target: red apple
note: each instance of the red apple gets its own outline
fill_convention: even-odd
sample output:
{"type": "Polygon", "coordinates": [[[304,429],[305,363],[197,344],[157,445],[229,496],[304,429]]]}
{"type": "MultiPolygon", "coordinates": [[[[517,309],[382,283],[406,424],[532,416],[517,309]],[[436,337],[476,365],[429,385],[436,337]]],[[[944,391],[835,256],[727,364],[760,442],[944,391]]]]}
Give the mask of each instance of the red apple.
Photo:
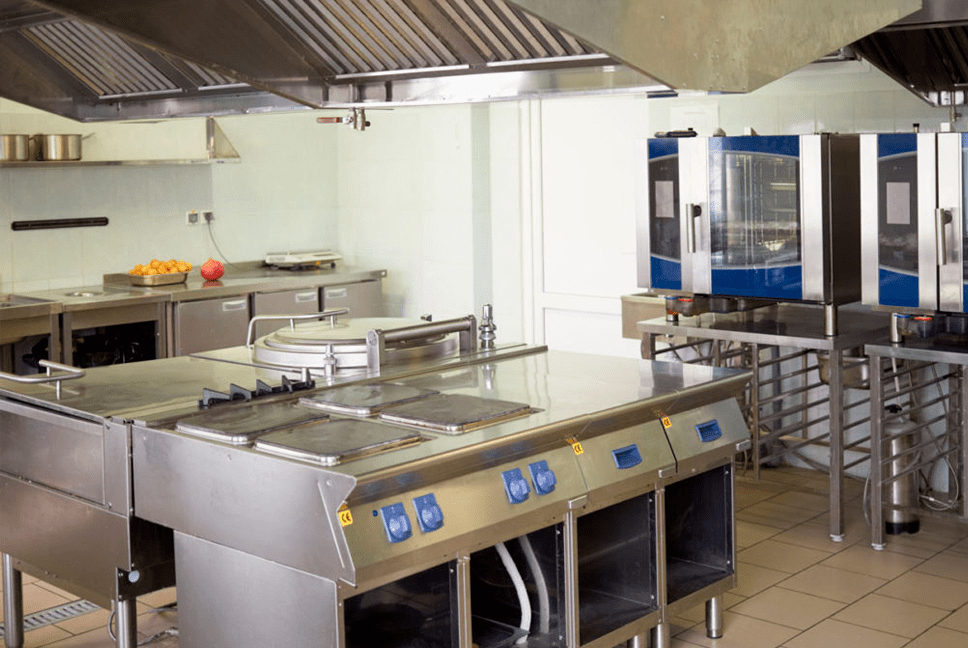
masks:
{"type": "Polygon", "coordinates": [[[202,277],[208,280],[212,280],[220,278],[224,272],[224,266],[218,261],[211,258],[201,266],[200,273],[202,277]]]}

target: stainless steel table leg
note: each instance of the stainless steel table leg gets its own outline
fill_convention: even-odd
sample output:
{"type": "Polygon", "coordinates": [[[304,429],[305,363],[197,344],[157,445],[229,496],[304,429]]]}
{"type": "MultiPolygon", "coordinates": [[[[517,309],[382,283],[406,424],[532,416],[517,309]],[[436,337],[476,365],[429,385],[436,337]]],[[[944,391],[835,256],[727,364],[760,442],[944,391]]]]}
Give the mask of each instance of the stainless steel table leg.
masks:
{"type": "Polygon", "coordinates": [[[116,642],[118,648],[136,648],[138,641],[137,635],[136,604],[136,598],[130,598],[120,599],[115,602],[116,608],[116,633],[117,637],[116,642]]]}
{"type": "Polygon", "coordinates": [[[723,600],[721,595],[712,598],[706,601],[705,610],[705,615],[707,638],[716,639],[723,637],[723,600]]]}
{"type": "Polygon", "coordinates": [[[871,544],[876,551],[885,549],[883,510],[882,509],[882,477],[883,473],[882,458],[882,420],[884,407],[883,398],[883,387],[881,374],[882,360],[880,356],[870,355],[870,419],[871,447],[869,480],[870,496],[871,544]]]}
{"type": "Polygon", "coordinates": [[[649,633],[644,633],[631,638],[627,643],[627,648],[650,648],[650,640],[649,633]]]}
{"type": "Polygon", "coordinates": [[[830,428],[829,471],[830,482],[829,509],[829,530],[831,539],[836,542],[842,542],[844,537],[843,489],[844,483],[844,412],[843,408],[844,400],[842,375],[843,351],[834,349],[829,355],[829,372],[828,399],[830,428]]]}
{"type": "Polygon", "coordinates": [[[660,622],[652,631],[652,635],[653,639],[652,644],[652,648],[671,648],[671,626],[669,622],[660,622]]]}
{"type": "Polygon", "coordinates": [[[12,557],[3,553],[2,558],[3,603],[4,619],[4,644],[6,648],[22,648],[24,640],[22,579],[20,572],[14,568],[12,557]]]}

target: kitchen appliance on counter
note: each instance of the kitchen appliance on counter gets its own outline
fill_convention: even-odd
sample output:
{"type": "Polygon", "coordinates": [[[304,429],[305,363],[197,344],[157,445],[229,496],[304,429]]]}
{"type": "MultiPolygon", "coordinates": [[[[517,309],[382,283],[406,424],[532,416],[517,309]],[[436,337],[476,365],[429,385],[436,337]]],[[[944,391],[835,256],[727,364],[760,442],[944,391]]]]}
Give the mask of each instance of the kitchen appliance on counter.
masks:
{"type": "Polygon", "coordinates": [[[342,260],[342,255],[330,250],[323,251],[295,252],[284,252],[268,253],[265,258],[265,264],[276,268],[293,270],[316,269],[323,267],[336,267],[336,262],[342,260]]]}
{"type": "MultiPolygon", "coordinates": [[[[87,375],[64,385],[59,399],[50,385],[0,385],[2,412],[15,411],[20,418],[7,445],[0,446],[0,497],[4,517],[20,510],[21,498],[66,502],[82,511],[92,494],[67,492],[50,469],[36,481],[14,459],[48,421],[62,426],[78,419],[94,426],[85,437],[93,463],[109,467],[110,484],[129,484],[134,504],[127,522],[173,534],[178,573],[180,646],[274,646],[283,637],[295,646],[452,645],[509,646],[527,636],[527,645],[610,647],[627,640],[643,642],[651,628],[668,644],[667,606],[714,599],[735,583],[732,456],[749,442],[735,399],[749,374],[709,368],[546,351],[543,347],[505,345],[482,349],[462,338],[477,328],[473,317],[415,326],[372,328],[376,357],[384,360],[373,369],[368,362],[352,371],[307,371],[227,358],[183,357],[90,370],[87,375]],[[130,440],[130,460],[93,462],[99,421],[102,429],[130,440]],[[456,335],[455,342],[422,357],[396,356],[385,351],[409,336],[415,345],[456,335]],[[217,390],[227,398],[198,402],[217,390]]],[[[74,551],[73,562],[104,565],[108,574],[126,576],[140,563],[120,571],[100,541],[74,546],[70,529],[43,515],[11,538],[12,524],[1,524],[0,547],[10,558],[5,596],[14,600],[19,592],[14,576],[22,569],[44,578],[57,573],[53,561],[74,551]],[[41,536],[49,540],[32,549],[28,539],[41,536]]],[[[721,628],[721,606],[712,605],[710,632],[721,628]]],[[[130,619],[118,646],[133,646],[130,619]]],[[[79,579],[58,581],[71,592],[81,589],[79,579]]],[[[43,445],[56,458],[63,443],[43,445]]],[[[119,608],[129,592],[111,593],[119,608]]]]}
{"type": "Polygon", "coordinates": [[[662,138],[643,140],[636,152],[638,185],[637,218],[638,286],[667,296],[667,310],[693,316],[707,310],[743,310],[765,302],[813,302],[828,306],[831,331],[836,330],[836,306],[860,298],[858,136],[824,134],[798,136],[769,136],[662,138]]]}

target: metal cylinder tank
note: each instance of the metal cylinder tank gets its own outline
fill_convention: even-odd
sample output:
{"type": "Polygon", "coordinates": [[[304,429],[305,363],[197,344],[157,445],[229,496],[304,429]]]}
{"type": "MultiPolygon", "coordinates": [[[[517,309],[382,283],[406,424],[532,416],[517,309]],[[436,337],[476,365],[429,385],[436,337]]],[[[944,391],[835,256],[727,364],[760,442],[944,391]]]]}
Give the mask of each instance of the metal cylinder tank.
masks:
{"type": "MultiPolygon", "coordinates": [[[[885,530],[887,534],[918,533],[920,526],[920,520],[917,512],[918,500],[918,472],[914,470],[887,484],[885,488],[884,501],[888,508],[885,515],[885,530]]],[[[887,455],[894,458],[885,468],[884,480],[889,480],[902,473],[915,462],[917,458],[909,452],[916,444],[916,428],[904,417],[896,417],[884,423],[883,430],[887,445],[887,455]]],[[[892,414],[900,413],[901,409],[898,405],[890,405],[885,409],[892,414]]]]}

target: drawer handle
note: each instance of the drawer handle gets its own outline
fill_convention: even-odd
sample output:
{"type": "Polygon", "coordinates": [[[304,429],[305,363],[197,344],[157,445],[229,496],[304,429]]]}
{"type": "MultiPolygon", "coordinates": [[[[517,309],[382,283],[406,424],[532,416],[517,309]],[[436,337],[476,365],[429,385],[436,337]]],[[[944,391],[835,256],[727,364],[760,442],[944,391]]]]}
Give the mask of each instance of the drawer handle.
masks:
{"type": "Polygon", "coordinates": [[[235,301],[224,302],[222,305],[222,311],[225,312],[236,311],[246,309],[248,306],[248,300],[237,300],[235,301]]]}
{"type": "Polygon", "coordinates": [[[333,288],[331,289],[326,289],[324,293],[325,298],[346,298],[348,292],[346,288],[333,288]]]}
{"type": "Polygon", "coordinates": [[[303,303],[310,302],[314,301],[318,299],[318,294],[315,290],[310,292],[299,293],[295,295],[295,299],[296,303],[303,303]]]}

